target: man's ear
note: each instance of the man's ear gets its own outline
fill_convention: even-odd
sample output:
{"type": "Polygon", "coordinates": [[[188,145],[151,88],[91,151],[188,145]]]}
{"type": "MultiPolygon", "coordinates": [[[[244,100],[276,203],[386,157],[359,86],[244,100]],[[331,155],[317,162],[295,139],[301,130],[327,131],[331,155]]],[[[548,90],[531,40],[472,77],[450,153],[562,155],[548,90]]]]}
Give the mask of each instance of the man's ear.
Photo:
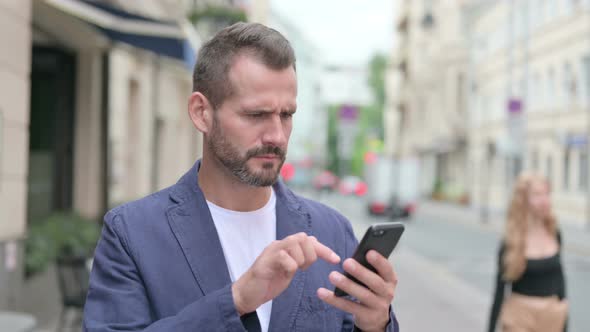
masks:
{"type": "Polygon", "coordinates": [[[189,98],[188,109],[189,116],[192,122],[196,129],[205,134],[209,132],[212,126],[213,113],[213,109],[210,103],[206,97],[202,93],[198,92],[193,92],[189,98]]]}

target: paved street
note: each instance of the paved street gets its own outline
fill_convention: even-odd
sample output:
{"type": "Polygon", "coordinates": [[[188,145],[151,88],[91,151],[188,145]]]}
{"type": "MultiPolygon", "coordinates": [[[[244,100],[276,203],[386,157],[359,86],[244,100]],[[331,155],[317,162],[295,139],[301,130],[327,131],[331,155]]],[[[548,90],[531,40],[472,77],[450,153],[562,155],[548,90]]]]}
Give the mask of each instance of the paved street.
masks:
{"type": "MultiPolygon", "coordinates": [[[[444,204],[422,203],[416,216],[408,224],[398,250],[393,254],[391,259],[394,264],[400,280],[394,306],[404,331],[449,331],[464,332],[482,331],[486,329],[496,270],[496,253],[500,237],[499,228],[492,225],[481,226],[476,219],[456,208],[447,208],[444,204]]],[[[570,331],[581,332],[590,330],[590,318],[586,311],[590,296],[590,253],[579,246],[570,250],[568,246],[564,254],[569,299],[572,309],[570,317],[570,331]]],[[[359,238],[369,224],[385,220],[368,216],[362,200],[351,197],[344,197],[337,195],[326,195],[319,198],[323,202],[339,210],[352,221],[356,233],[359,238]]],[[[590,234],[581,233],[576,236],[587,236],[590,240],[590,234]]],[[[311,194],[312,199],[319,197],[311,194]]],[[[567,242],[567,234],[563,235],[567,242]]]]}
{"type": "MultiPolygon", "coordinates": [[[[400,244],[391,258],[400,281],[394,304],[403,332],[441,331],[466,332],[485,331],[491,302],[494,278],[496,272],[495,257],[500,235],[497,225],[480,225],[477,218],[464,209],[442,204],[423,202],[420,206],[417,215],[408,223],[400,244]]],[[[569,332],[590,332],[590,317],[587,313],[587,306],[590,302],[590,234],[584,231],[563,230],[566,249],[564,254],[569,300],[572,308],[569,332]]],[[[356,234],[359,239],[371,223],[386,221],[384,219],[367,216],[363,200],[332,194],[321,196],[305,194],[337,209],[352,221],[356,234]]],[[[27,296],[33,301],[35,292],[45,291],[44,301],[58,301],[58,293],[47,294],[47,289],[55,290],[57,286],[55,278],[47,278],[34,283],[27,296]]],[[[39,311],[44,315],[38,317],[42,323],[40,331],[52,331],[59,309],[52,306],[53,310],[39,311]]],[[[29,303],[29,310],[44,303],[29,303]]]]}

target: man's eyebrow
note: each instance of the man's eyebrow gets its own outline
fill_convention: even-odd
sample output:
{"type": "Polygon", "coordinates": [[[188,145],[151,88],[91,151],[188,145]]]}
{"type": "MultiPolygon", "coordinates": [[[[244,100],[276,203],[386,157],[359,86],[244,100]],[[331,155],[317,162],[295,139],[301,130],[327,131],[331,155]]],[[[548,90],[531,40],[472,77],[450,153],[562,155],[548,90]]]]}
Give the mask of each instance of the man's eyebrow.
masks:
{"type": "MultiPolygon", "coordinates": [[[[243,109],[242,112],[247,113],[274,113],[275,111],[270,109],[260,108],[253,108],[249,109],[243,109]]],[[[286,108],[288,109],[283,109],[279,112],[282,113],[288,113],[292,114],[296,112],[296,108],[286,108]]]]}
{"type": "Polygon", "coordinates": [[[246,109],[241,110],[245,113],[272,113],[273,111],[269,109],[261,108],[250,108],[246,109]]]}

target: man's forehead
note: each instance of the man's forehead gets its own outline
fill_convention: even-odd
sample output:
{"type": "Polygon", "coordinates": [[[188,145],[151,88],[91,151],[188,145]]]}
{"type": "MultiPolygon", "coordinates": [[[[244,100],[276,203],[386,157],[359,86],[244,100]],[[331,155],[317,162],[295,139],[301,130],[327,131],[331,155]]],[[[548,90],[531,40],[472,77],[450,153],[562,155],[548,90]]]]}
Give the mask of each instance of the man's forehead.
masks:
{"type": "Polygon", "coordinates": [[[239,89],[262,88],[276,88],[277,81],[282,88],[282,86],[294,88],[296,94],[297,84],[297,77],[292,66],[277,70],[269,67],[257,58],[250,56],[241,56],[236,58],[230,67],[228,75],[228,83],[234,93],[240,93],[239,89]]]}
{"type": "Polygon", "coordinates": [[[293,70],[293,74],[295,72],[293,64],[291,64],[284,68],[274,68],[264,63],[260,56],[258,56],[251,52],[240,52],[234,56],[230,64],[228,73],[229,73],[228,77],[231,79],[239,73],[243,71],[248,69],[272,72],[282,72],[288,70],[293,70]]]}

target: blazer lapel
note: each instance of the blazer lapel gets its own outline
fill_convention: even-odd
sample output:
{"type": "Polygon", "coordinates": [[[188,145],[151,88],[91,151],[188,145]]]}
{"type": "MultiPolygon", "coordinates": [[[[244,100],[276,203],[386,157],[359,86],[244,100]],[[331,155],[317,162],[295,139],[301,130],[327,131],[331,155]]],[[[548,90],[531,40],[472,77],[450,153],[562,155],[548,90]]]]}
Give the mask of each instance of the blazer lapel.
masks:
{"type": "MultiPolygon", "coordinates": [[[[304,232],[310,235],[311,228],[309,216],[301,210],[299,204],[291,194],[280,181],[274,186],[277,197],[276,209],[277,229],[277,241],[291,235],[300,232],[304,232]]],[[[302,271],[298,271],[287,289],[273,300],[269,327],[269,331],[278,331],[289,330],[293,327],[297,311],[300,305],[303,293],[306,273],[302,271]]]]}
{"type": "Polygon", "coordinates": [[[197,282],[204,295],[217,290],[231,283],[231,280],[220,241],[205,198],[198,186],[198,171],[200,164],[199,160],[192,169],[179,180],[171,194],[171,198],[178,204],[167,211],[170,226],[183,252],[197,282]]]}
{"type": "MultiPolygon", "coordinates": [[[[204,196],[198,185],[198,170],[200,166],[199,160],[192,169],[179,180],[171,193],[171,197],[177,204],[168,210],[167,216],[173,233],[179,243],[196,280],[204,295],[230,284],[231,280],[220,241],[204,196]]],[[[282,239],[290,235],[300,232],[304,232],[311,236],[311,226],[309,216],[303,211],[291,192],[279,181],[274,187],[277,196],[276,213],[277,222],[276,233],[277,239],[282,239]]],[[[288,330],[294,325],[296,314],[302,299],[306,272],[298,271],[287,289],[273,300],[269,331],[282,330],[288,330]]]]}

